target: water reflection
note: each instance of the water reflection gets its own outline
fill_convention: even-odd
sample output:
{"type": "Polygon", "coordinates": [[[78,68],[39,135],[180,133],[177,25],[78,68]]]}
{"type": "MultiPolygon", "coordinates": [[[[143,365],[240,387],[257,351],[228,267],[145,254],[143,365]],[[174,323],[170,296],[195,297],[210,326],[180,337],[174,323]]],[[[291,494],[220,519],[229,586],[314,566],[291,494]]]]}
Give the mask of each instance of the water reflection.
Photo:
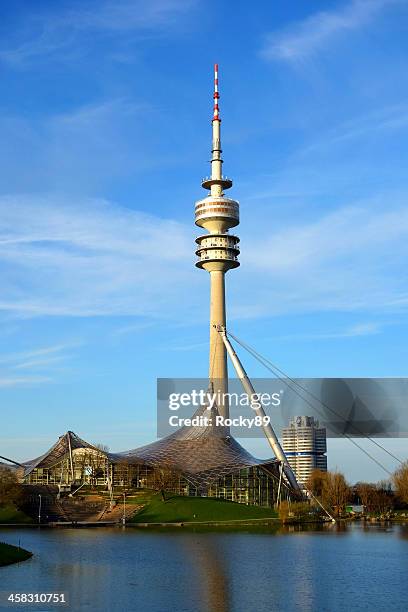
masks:
{"type": "Polygon", "coordinates": [[[342,612],[346,609],[388,609],[406,611],[408,584],[402,569],[408,565],[408,525],[353,524],[290,526],[275,529],[263,528],[234,531],[230,529],[213,531],[180,529],[151,531],[138,529],[52,530],[0,530],[0,540],[20,544],[36,553],[32,560],[22,564],[0,568],[1,590],[36,592],[68,592],[72,610],[123,611],[163,612],[169,610],[188,612],[270,612],[275,609],[284,612],[313,612],[319,610],[342,612]]]}
{"type": "Polygon", "coordinates": [[[399,535],[401,539],[407,539],[408,541],[408,524],[402,524],[400,525],[399,526],[399,535]]]}
{"type": "Polygon", "coordinates": [[[230,603],[230,585],[227,567],[227,560],[224,555],[223,552],[211,536],[202,538],[194,537],[196,538],[183,539],[184,549],[192,565],[196,567],[200,588],[200,595],[201,609],[205,612],[228,612],[231,610],[230,603]]]}

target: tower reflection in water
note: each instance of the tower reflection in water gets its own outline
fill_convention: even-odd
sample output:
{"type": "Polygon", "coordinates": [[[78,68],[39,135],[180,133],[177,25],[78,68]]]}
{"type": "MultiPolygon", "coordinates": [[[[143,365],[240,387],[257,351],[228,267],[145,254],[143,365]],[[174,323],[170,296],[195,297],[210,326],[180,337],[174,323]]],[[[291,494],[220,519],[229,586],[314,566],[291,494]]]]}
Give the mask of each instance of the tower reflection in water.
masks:
{"type": "Polygon", "coordinates": [[[196,580],[197,578],[199,583],[200,601],[197,605],[197,610],[204,612],[229,612],[231,609],[231,586],[229,578],[228,565],[228,561],[223,552],[223,548],[217,545],[216,537],[209,534],[197,534],[197,536],[186,539],[182,538],[185,551],[197,573],[196,580]]]}

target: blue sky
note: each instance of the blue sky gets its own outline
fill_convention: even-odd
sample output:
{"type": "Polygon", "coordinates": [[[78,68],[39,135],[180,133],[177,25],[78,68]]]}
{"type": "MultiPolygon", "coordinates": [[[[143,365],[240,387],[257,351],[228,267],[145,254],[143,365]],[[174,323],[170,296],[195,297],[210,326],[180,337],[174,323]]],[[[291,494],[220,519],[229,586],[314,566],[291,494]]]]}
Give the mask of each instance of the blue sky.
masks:
{"type": "MultiPolygon", "coordinates": [[[[54,3],[28,0],[2,4],[0,11],[0,134],[0,268],[0,386],[2,418],[0,454],[23,460],[39,454],[68,428],[93,442],[105,442],[113,450],[132,448],[155,438],[155,377],[204,376],[207,368],[208,275],[194,268],[194,201],[204,195],[199,182],[209,170],[212,64],[219,61],[225,172],[234,178],[233,194],[241,203],[241,269],[228,274],[229,327],[293,376],[406,376],[408,325],[407,253],[408,249],[407,166],[408,140],[408,3],[404,0],[354,0],[342,2],[216,2],[212,0],[108,0],[54,3]]],[[[343,469],[351,480],[385,476],[346,441],[330,441],[329,465],[343,469]]],[[[405,439],[386,443],[403,458],[408,455],[405,439]]],[[[261,456],[269,455],[265,443],[249,441],[247,447],[261,456]]],[[[257,364],[245,358],[249,374],[266,375],[257,364]]],[[[395,465],[381,457],[391,470],[395,465]]]]}

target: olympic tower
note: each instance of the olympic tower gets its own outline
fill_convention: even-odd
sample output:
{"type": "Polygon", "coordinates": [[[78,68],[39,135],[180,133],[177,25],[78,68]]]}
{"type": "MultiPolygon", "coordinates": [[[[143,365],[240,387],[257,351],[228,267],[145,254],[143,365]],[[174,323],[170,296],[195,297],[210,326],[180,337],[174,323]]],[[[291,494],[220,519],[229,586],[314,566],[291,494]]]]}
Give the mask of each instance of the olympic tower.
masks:
{"type": "Polygon", "coordinates": [[[238,244],[240,239],[228,231],[239,224],[239,203],[235,200],[225,196],[224,192],[232,186],[232,180],[222,174],[221,121],[219,112],[218,67],[215,63],[214,72],[214,103],[212,123],[212,143],[211,176],[206,178],[202,182],[202,188],[209,190],[209,195],[195,203],[195,224],[209,232],[196,238],[198,259],[196,266],[208,271],[210,275],[211,296],[210,301],[210,333],[209,374],[210,386],[213,392],[218,394],[221,399],[217,404],[220,415],[229,417],[229,405],[224,395],[228,390],[227,354],[225,346],[218,329],[226,327],[225,273],[229,270],[239,266],[238,256],[239,252],[238,244]]]}

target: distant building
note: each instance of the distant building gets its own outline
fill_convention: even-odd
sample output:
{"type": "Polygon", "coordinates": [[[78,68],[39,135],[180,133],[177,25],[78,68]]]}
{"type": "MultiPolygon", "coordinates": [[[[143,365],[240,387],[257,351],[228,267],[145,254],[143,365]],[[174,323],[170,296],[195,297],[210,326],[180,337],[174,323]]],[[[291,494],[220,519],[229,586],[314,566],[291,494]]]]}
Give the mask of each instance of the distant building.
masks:
{"type": "Polygon", "coordinates": [[[282,446],[290,464],[295,473],[298,480],[302,483],[306,482],[314,469],[318,469],[323,471],[327,471],[327,458],[325,454],[327,450],[326,437],[326,429],[319,426],[319,422],[312,417],[306,416],[295,416],[289,421],[289,426],[283,429],[282,434],[283,442],[282,446]]]}

